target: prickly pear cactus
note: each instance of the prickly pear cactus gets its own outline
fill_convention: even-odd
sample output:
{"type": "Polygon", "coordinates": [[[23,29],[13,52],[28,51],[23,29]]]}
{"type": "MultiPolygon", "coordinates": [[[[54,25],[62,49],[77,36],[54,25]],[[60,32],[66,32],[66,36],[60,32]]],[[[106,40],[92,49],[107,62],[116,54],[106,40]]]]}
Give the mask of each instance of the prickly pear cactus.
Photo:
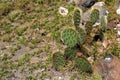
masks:
{"type": "Polygon", "coordinates": [[[90,20],[92,23],[93,24],[95,24],[99,19],[99,10],[95,9],[93,9],[91,13],[90,20]]]}
{"type": "Polygon", "coordinates": [[[57,52],[53,54],[53,67],[57,70],[59,71],[62,70],[62,69],[65,65],[65,59],[63,55],[59,52],[57,52]]]}
{"type": "Polygon", "coordinates": [[[76,28],[79,27],[79,26],[81,22],[81,16],[82,12],[79,8],[75,8],[74,10],[73,19],[74,25],[76,28]]]}
{"type": "Polygon", "coordinates": [[[80,71],[90,73],[92,72],[92,68],[91,65],[86,59],[81,57],[82,58],[76,58],[76,66],[80,71]]]}
{"type": "Polygon", "coordinates": [[[65,44],[69,47],[74,47],[78,42],[78,36],[77,32],[73,29],[71,28],[67,28],[69,29],[64,29],[61,34],[61,39],[63,42],[65,44]]]}
{"type": "Polygon", "coordinates": [[[81,28],[78,28],[77,31],[78,31],[78,35],[79,39],[78,40],[80,44],[83,44],[86,40],[86,35],[85,31],[81,28]]]}
{"type": "Polygon", "coordinates": [[[105,3],[108,5],[114,5],[120,0],[105,0],[105,3]]]}
{"type": "Polygon", "coordinates": [[[65,49],[64,56],[66,60],[71,60],[75,59],[76,55],[78,51],[78,50],[73,49],[68,47],[68,48],[65,49]]]}
{"type": "Polygon", "coordinates": [[[88,21],[87,23],[86,21],[85,30],[86,28],[86,33],[87,35],[91,33],[92,29],[92,25],[93,27],[92,22],[88,21]]]}
{"type": "Polygon", "coordinates": [[[107,31],[106,30],[107,24],[107,19],[106,21],[105,16],[102,16],[101,19],[101,27],[103,32],[107,31]]]}

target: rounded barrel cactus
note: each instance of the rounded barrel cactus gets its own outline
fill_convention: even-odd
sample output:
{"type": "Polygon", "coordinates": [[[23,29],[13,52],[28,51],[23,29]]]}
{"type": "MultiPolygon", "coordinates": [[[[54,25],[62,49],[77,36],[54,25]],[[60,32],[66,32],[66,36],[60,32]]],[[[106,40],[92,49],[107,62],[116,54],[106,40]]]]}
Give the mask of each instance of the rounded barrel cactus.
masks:
{"type": "Polygon", "coordinates": [[[61,38],[64,44],[65,44],[69,47],[74,47],[78,42],[78,36],[77,32],[73,29],[71,28],[67,28],[69,29],[64,29],[61,34],[61,38]]]}
{"type": "Polygon", "coordinates": [[[79,50],[74,49],[67,47],[69,48],[66,48],[64,52],[64,56],[66,60],[74,60],[78,51],[79,50]]]}
{"type": "Polygon", "coordinates": [[[99,10],[97,9],[93,9],[90,16],[90,21],[93,23],[91,24],[95,24],[99,19],[99,10]]]}
{"type": "Polygon", "coordinates": [[[74,10],[73,19],[74,25],[76,28],[79,27],[79,26],[81,22],[81,18],[82,10],[78,9],[80,8],[75,8],[74,10]]]}
{"type": "Polygon", "coordinates": [[[62,70],[65,65],[65,59],[63,55],[59,52],[57,52],[53,54],[53,66],[57,71],[62,70]]]}
{"type": "Polygon", "coordinates": [[[101,27],[103,32],[107,31],[106,30],[107,24],[107,20],[105,16],[102,16],[101,19],[101,27]]]}
{"type": "Polygon", "coordinates": [[[79,70],[83,72],[92,73],[92,66],[91,65],[85,58],[81,57],[82,58],[76,58],[76,66],[79,70]]]}

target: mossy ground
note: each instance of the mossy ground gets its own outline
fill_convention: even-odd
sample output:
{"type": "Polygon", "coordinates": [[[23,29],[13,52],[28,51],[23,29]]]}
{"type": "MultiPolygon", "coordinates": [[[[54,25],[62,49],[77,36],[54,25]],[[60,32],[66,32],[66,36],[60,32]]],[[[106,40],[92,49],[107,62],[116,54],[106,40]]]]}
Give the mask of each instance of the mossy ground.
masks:
{"type": "MultiPolygon", "coordinates": [[[[64,52],[65,46],[61,44],[60,35],[60,30],[61,30],[66,27],[71,27],[73,26],[72,19],[72,14],[74,9],[74,5],[70,5],[66,6],[70,12],[67,16],[63,17],[58,13],[58,9],[59,7],[64,5],[65,4],[65,0],[64,0],[60,2],[48,2],[40,0],[31,1],[27,0],[6,0],[2,0],[0,4],[0,80],[14,80],[12,79],[19,80],[43,80],[46,78],[50,78],[54,77],[48,72],[51,70],[52,66],[52,56],[54,52],[59,51],[64,52]]],[[[93,80],[94,77],[94,76],[85,75],[81,75],[80,80],[93,80]]],[[[115,53],[119,51],[120,47],[118,44],[118,47],[117,47],[113,45],[112,49],[108,51],[111,52],[111,51],[115,53]]],[[[109,39],[114,39],[115,35],[111,36],[111,34],[109,39]]],[[[110,16],[110,20],[114,18],[114,16],[110,16]]],[[[71,76],[71,80],[73,80],[74,74],[71,76]]],[[[119,18],[115,16],[115,20],[117,18],[119,18]]]]}

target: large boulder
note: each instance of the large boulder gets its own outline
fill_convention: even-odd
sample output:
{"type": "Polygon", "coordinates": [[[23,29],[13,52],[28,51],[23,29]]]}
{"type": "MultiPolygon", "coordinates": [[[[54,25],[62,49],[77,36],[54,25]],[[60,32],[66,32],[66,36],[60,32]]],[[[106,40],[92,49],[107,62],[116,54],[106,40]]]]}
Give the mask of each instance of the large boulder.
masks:
{"type": "Polygon", "coordinates": [[[97,74],[101,75],[103,78],[103,80],[120,80],[120,68],[119,70],[120,64],[120,59],[117,59],[119,58],[111,54],[107,54],[105,57],[95,62],[93,69],[94,73],[97,74]]]}

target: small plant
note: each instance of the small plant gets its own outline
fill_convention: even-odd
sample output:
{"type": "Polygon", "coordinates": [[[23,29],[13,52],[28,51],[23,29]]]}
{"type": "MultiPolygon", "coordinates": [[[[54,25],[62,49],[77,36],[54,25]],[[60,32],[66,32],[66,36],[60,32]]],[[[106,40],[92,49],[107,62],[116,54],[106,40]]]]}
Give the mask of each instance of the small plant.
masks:
{"type": "Polygon", "coordinates": [[[112,5],[112,6],[116,4],[119,0],[105,0],[105,3],[108,5],[112,5]]]}
{"type": "Polygon", "coordinates": [[[76,58],[76,66],[79,70],[83,72],[92,73],[92,69],[91,65],[86,59],[81,57],[82,58],[76,58]]]}
{"type": "Polygon", "coordinates": [[[74,25],[76,28],[80,26],[79,25],[81,24],[81,15],[82,13],[80,9],[79,8],[75,8],[73,16],[74,25]]]}
{"type": "Polygon", "coordinates": [[[64,52],[64,56],[66,60],[74,60],[78,51],[79,50],[77,50],[70,48],[66,48],[64,52]]]}
{"type": "Polygon", "coordinates": [[[64,44],[65,44],[69,47],[74,47],[78,42],[78,36],[77,32],[73,29],[71,28],[67,28],[69,29],[64,29],[61,35],[62,40],[64,44]]]}
{"type": "Polygon", "coordinates": [[[65,59],[63,55],[59,52],[57,52],[53,54],[53,67],[57,70],[59,71],[60,70],[65,66],[65,59]]]}
{"type": "Polygon", "coordinates": [[[91,13],[90,20],[92,23],[92,25],[96,23],[99,19],[99,10],[97,9],[93,9],[91,13]]]}

